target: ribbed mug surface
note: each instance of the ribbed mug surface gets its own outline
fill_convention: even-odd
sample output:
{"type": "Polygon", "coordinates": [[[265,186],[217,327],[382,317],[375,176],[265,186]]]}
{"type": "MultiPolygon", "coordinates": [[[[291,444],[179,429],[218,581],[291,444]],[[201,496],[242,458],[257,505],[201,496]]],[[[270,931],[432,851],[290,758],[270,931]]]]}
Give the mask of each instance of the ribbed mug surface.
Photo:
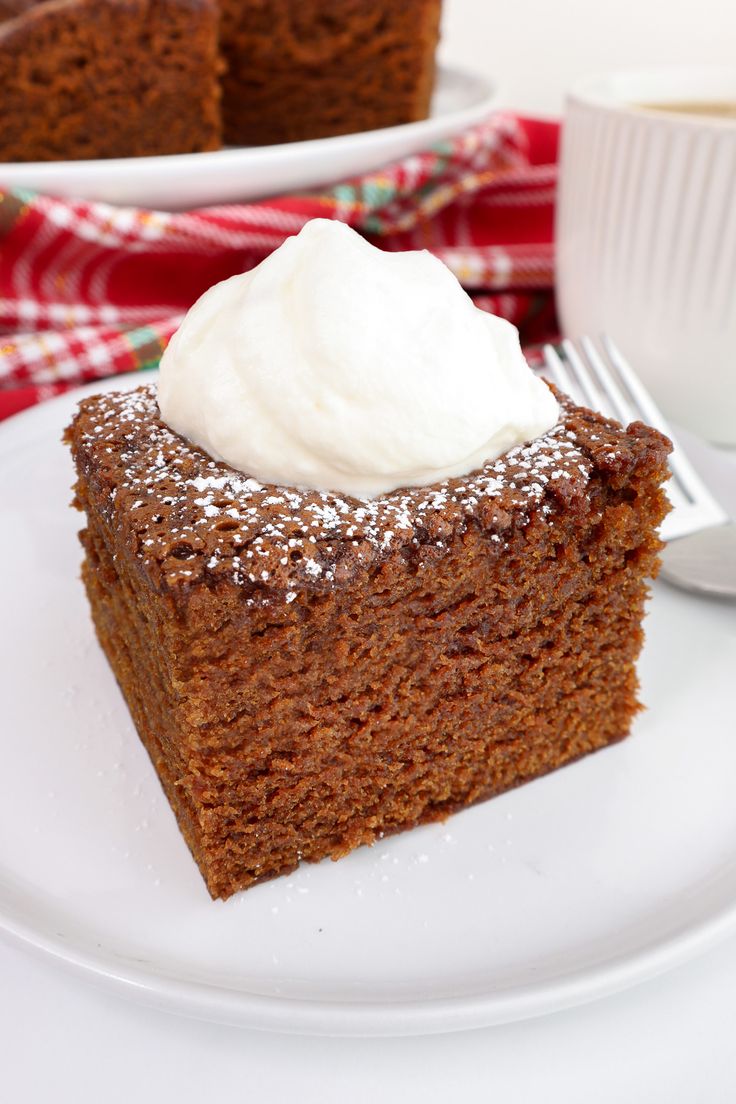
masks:
{"type": "Polygon", "coordinates": [[[557,293],[563,331],[570,336],[609,332],[641,375],[670,419],[716,442],[736,445],[736,120],[655,110],[640,106],[678,101],[736,99],[736,72],[711,71],[703,74],[691,72],[628,75],[590,80],[569,96],[563,133],[560,190],[557,218],[557,293]]]}

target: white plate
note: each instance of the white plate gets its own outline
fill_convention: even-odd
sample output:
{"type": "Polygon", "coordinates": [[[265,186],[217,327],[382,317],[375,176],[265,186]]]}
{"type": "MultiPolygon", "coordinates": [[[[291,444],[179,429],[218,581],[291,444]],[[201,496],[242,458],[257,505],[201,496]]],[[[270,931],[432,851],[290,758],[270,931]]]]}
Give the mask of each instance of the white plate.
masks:
{"type": "Polygon", "coordinates": [[[58,162],[0,164],[0,187],[34,189],[52,194],[79,197],[118,204],[145,206],[167,211],[231,202],[249,201],[260,197],[310,188],[355,176],[426,148],[482,120],[490,111],[495,99],[495,87],[487,79],[466,70],[439,67],[429,119],[415,123],[324,139],[260,147],[230,148],[214,152],[154,157],[58,162]]]}
{"type": "Polygon", "coordinates": [[[736,927],[736,729],[736,618],[732,609],[657,586],[647,625],[647,643],[641,669],[646,710],[629,741],[438,825],[427,827],[250,890],[224,903],[209,900],[93,634],[79,577],[78,517],[69,507],[72,466],[59,440],[76,398],[65,396],[6,423],[0,434],[0,575],[5,593],[0,629],[3,685],[3,750],[0,777],[0,925],[13,936],[148,1004],[212,1020],[291,1032],[346,1034],[401,1034],[452,1030],[528,1017],[601,996],[670,967],[736,927]]]}

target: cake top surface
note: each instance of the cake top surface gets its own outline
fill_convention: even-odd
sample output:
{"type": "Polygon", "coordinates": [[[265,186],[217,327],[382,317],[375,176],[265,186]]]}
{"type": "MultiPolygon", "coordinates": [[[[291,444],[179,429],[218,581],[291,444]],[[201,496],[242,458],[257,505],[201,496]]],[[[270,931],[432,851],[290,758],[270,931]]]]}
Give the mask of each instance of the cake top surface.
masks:
{"type": "Polygon", "coordinates": [[[259,482],[213,459],[168,428],[160,419],[154,384],[130,391],[103,393],[83,401],[68,434],[78,464],[92,484],[96,505],[108,522],[120,527],[159,587],[176,587],[227,578],[243,586],[251,604],[273,599],[276,593],[289,604],[304,589],[319,590],[349,582],[355,575],[380,563],[400,546],[406,555],[438,556],[456,533],[475,519],[498,549],[505,544],[504,532],[512,525],[526,525],[533,514],[546,518],[584,499],[593,468],[625,477],[646,448],[666,449],[666,441],[656,431],[637,424],[627,430],[563,399],[561,421],[543,436],[515,448],[468,476],[452,478],[429,487],[404,488],[374,499],[358,499],[326,492],[296,490],[259,482]]]}

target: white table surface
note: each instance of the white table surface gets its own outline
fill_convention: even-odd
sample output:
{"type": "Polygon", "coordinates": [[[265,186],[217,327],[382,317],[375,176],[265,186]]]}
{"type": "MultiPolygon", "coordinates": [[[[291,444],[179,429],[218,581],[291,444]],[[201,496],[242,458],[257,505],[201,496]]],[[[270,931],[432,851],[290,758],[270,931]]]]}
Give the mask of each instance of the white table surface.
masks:
{"type": "Polygon", "coordinates": [[[44,1102],[90,1104],[208,1101],[215,1092],[220,1099],[276,1102],[297,1100],[302,1104],[484,1101],[583,1104],[731,1104],[736,1098],[736,1052],[733,1047],[736,1018],[736,938],[705,957],[627,993],[572,1011],[525,1023],[454,1035],[388,1040],[325,1039],[268,1035],[186,1020],[140,1008],[106,994],[18,950],[0,948],[0,1019],[2,1099],[13,1104],[44,1102]]]}
{"type": "MultiPolygon", "coordinates": [[[[278,1036],[192,1021],[147,1009],[102,991],[49,960],[0,942],[0,1101],[10,1104],[109,1104],[176,1100],[178,1104],[200,1103],[214,1091],[235,1099],[313,1102],[416,1102],[483,1100],[491,1093],[502,1103],[543,1101],[547,1104],[717,1104],[736,1101],[736,937],[666,975],[606,1000],[540,1019],[473,1032],[421,1038],[356,1040],[278,1036]]],[[[736,453],[717,454],[683,434],[693,460],[724,505],[736,518],[736,453]]]]}

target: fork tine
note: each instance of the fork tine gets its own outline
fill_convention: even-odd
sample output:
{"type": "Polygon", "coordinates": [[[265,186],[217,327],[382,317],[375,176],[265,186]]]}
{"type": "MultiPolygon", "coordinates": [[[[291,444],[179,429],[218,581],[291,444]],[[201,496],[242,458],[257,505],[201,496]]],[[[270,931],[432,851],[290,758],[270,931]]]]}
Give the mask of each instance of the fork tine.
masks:
{"type": "Polygon", "coordinates": [[[543,351],[546,366],[551,380],[557,388],[565,394],[570,394],[572,380],[564,365],[562,360],[556,347],[551,344],[544,344],[543,351]]]}
{"type": "Polygon", "coordinates": [[[631,396],[640,418],[656,428],[672,439],[674,448],[670,458],[670,467],[676,479],[687,498],[692,502],[696,502],[705,495],[709,494],[689,463],[685,461],[672,432],[656,404],[644,386],[634,373],[613,341],[605,334],[601,339],[602,345],[631,396]]]}
{"type": "MultiPolygon", "coordinates": [[[[587,368],[592,372],[600,389],[610,403],[616,418],[625,426],[635,420],[648,420],[648,413],[655,409],[652,399],[649,403],[647,412],[638,405],[635,394],[627,401],[603,357],[609,352],[604,345],[604,352],[602,356],[590,336],[583,336],[579,341],[587,368]]],[[[671,476],[667,488],[667,492],[674,507],[691,504],[696,500],[687,484],[676,471],[678,460],[675,454],[675,464],[670,457],[671,476]]],[[[629,368],[628,379],[635,378],[629,368]]],[[[659,414],[660,422],[664,422],[659,414]]]]}
{"type": "MultiPolygon", "coordinates": [[[[574,378],[580,382],[585,401],[593,410],[618,419],[625,426],[632,421],[646,417],[632,396],[628,402],[590,336],[581,337],[577,344],[568,339],[563,342],[565,361],[558,357],[561,365],[569,370],[568,365],[574,364],[574,378]]],[[[672,464],[670,464],[671,476],[668,482],[668,494],[674,507],[680,508],[692,504],[694,498],[684,483],[675,476],[672,464]]]]}
{"type": "Polygon", "coordinates": [[[548,345],[544,346],[545,372],[554,384],[575,402],[587,405],[605,415],[617,418],[625,424],[637,420],[647,422],[672,439],[674,448],[669,461],[671,476],[665,488],[674,508],[662,523],[660,534],[665,541],[726,522],[727,516],[702,482],[674,437],[658,407],[609,337],[603,334],[598,343],[584,336],[577,343],[566,338],[559,347],[548,345]]]}
{"type": "Polygon", "coordinates": [[[672,433],[651,396],[629,366],[618,348],[608,335],[602,335],[601,344],[610,361],[615,367],[620,378],[626,387],[642,420],[653,426],[667,435],[672,433]]]}
{"type": "Polygon", "coordinates": [[[632,407],[627,401],[591,338],[586,336],[580,339],[580,344],[600,387],[611,403],[617,418],[625,425],[632,420],[632,407]]]}
{"type": "Polygon", "coordinates": [[[583,394],[587,405],[592,409],[607,413],[604,403],[605,395],[598,392],[592,384],[591,375],[581,357],[574,343],[569,339],[565,339],[562,343],[562,348],[583,394]]]}

